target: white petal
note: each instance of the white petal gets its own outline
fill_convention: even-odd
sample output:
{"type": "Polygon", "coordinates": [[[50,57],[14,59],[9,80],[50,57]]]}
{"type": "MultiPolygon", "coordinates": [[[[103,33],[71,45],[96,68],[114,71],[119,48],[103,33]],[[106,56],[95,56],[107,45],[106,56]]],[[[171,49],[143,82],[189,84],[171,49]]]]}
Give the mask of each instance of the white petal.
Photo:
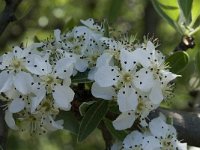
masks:
{"type": "Polygon", "coordinates": [[[160,118],[162,117],[157,117],[159,118],[156,118],[152,120],[151,121],[149,124],[149,128],[151,132],[154,136],[161,137],[162,135],[163,139],[165,137],[167,133],[169,128],[168,129],[168,125],[160,118]]]}
{"type": "Polygon", "coordinates": [[[130,52],[126,50],[121,50],[120,54],[120,58],[121,64],[123,69],[127,71],[130,70],[132,70],[136,65],[136,61],[137,61],[135,57],[135,54],[132,52],[130,52]]]}
{"type": "Polygon", "coordinates": [[[14,54],[10,52],[8,53],[3,55],[2,58],[2,66],[5,66],[3,67],[8,66],[9,66],[12,62],[13,57],[14,59],[14,54]]]}
{"type": "Polygon", "coordinates": [[[15,46],[13,50],[13,54],[18,58],[23,58],[24,57],[23,52],[25,49],[20,48],[19,46],[15,46]]]}
{"type": "Polygon", "coordinates": [[[59,107],[64,110],[69,110],[71,105],[70,104],[71,100],[72,101],[74,97],[74,91],[70,88],[71,87],[58,85],[54,87],[55,92],[54,90],[53,95],[55,102],[58,106],[59,107]]]}
{"type": "Polygon", "coordinates": [[[15,113],[20,112],[23,108],[24,110],[25,104],[25,103],[22,99],[18,98],[17,98],[15,99],[14,99],[8,107],[8,109],[11,113],[15,113]]]}
{"type": "Polygon", "coordinates": [[[147,53],[148,52],[140,48],[138,48],[134,51],[133,52],[134,56],[136,60],[136,62],[140,63],[142,66],[148,68],[150,65],[151,64],[149,58],[148,60],[149,54],[147,53]]]}
{"type": "Polygon", "coordinates": [[[135,110],[137,106],[138,102],[137,98],[138,99],[137,93],[136,95],[135,90],[134,88],[125,87],[125,88],[120,89],[117,97],[117,101],[119,106],[119,110],[122,112],[130,111],[131,110],[135,110]]]}
{"type": "Polygon", "coordinates": [[[61,31],[59,29],[55,29],[57,30],[54,30],[54,34],[56,42],[62,41],[60,37],[61,35],[61,31]]]}
{"type": "Polygon", "coordinates": [[[113,56],[109,53],[104,53],[97,59],[96,66],[96,67],[100,67],[106,65],[112,65],[110,64],[112,57],[113,56]]]}
{"type": "Polygon", "coordinates": [[[123,130],[131,127],[133,124],[135,120],[135,115],[133,111],[128,111],[130,112],[124,112],[119,115],[116,120],[113,121],[113,125],[116,130],[123,130]]]}
{"type": "Polygon", "coordinates": [[[91,90],[93,96],[97,98],[101,98],[106,100],[110,100],[113,99],[113,96],[116,96],[115,89],[112,87],[100,87],[96,82],[94,83],[93,84],[91,90]]]}
{"type": "Polygon", "coordinates": [[[161,146],[159,142],[161,142],[153,136],[148,136],[146,137],[145,137],[143,141],[142,146],[144,150],[155,150],[160,148],[161,146]]]}
{"type": "Polygon", "coordinates": [[[91,68],[88,74],[88,79],[93,81],[94,80],[94,76],[97,70],[97,69],[98,68],[95,67],[91,68]]]}
{"type": "Polygon", "coordinates": [[[35,97],[32,97],[31,108],[31,112],[33,113],[43,99],[45,97],[46,93],[45,87],[40,85],[36,83],[32,85],[32,89],[34,94],[35,94],[35,97]]]}
{"type": "Polygon", "coordinates": [[[163,99],[164,99],[161,87],[160,83],[161,84],[159,81],[156,81],[154,84],[153,88],[152,88],[150,93],[149,98],[152,102],[154,104],[160,104],[163,99]]]}
{"type": "Polygon", "coordinates": [[[18,91],[25,95],[30,93],[32,92],[31,88],[31,84],[33,81],[33,80],[32,76],[28,73],[23,72],[19,72],[19,74],[18,72],[14,78],[14,85],[18,91]]]}
{"type": "Polygon", "coordinates": [[[113,68],[115,67],[107,66],[103,66],[99,68],[95,74],[94,78],[97,83],[102,87],[106,87],[114,85],[118,80],[119,76],[118,78],[119,73],[118,73],[117,69],[113,68]]]}
{"type": "MultiPolygon", "coordinates": [[[[180,143],[178,140],[176,143],[176,147],[178,147],[178,150],[187,150],[187,143],[180,143]]],[[[196,149],[198,150],[198,148],[196,149]]]]}
{"type": "Polygon", "coordinates": [[[5,112],[5,121],[9,128],[10,127],[12,129],[17,130],[18,128],[15,123],[15,121],[13,117],[13,114],[7,110],[5,112]]]}
{"type": "Polygon", "coordinates": [[[147,42],[146,50],[151,53],[154,53],[155,52],[155,48],[154,44],[150,41],[147,42]]]}
{"type": "Polygon", "coordinates": [[[39,105],[43,99],[42,97],[36,97],[38,96],[34,97],[30,100],[32,100],[31,103],[31,113],[35,112],[36,109],[39,105]]]}
{"type": "Polygon", "coordinates": [[[68,77],[72,75],[73,71],[73,67],[74,59],[64,58],[59,60],[58,60],[55,67],[56,75],[57,75],[62,79],[66,78],[66,76],[68,77]]]}
{"type": "Polygon", "coordinates": [[[63,121],[59,120],[60,121],[54,121],[52,117],[50,116],[48,116],[47,119],[47,124],[44,126],[46,126],[48,130],[53,131],[60,129],[63,129],[63,125],[62,127],[63,124],[63,121]]]}
{"type": "Polygon", "coordinates": [[[0,73],[0,92],[5,92],[11,89],[13,82],[13,76],[10,72],[8,75],[7,71],[4,71],[0,73]]]}
{"type": "Polygon", "coordinates": [[[128,149],[131,147],[134,148],[134,147],[139,145],[142,144],[143,139],[143,135],[138,131],[137,130],[132,132],[128,135],[127,135],[123,142],[124,147],[128,149]]]}
{"type": "Polygon", "coordinates": [[[164,70],[162,72],[161,70],[162,77],[162,81],[166,84],[178,77],[180,77],[180,75],[177,75],[171,72],[164,70]]]}
{"type": "Polygon", "coordinates": [[[154,80],[152,72],[149,69],[144,68],[140,69],[138,72],[137,71],[133,80],[134,85],[139,89],[144,92],[146,92],[150,91],[150,90],[153,86],[155,81],[154,80]]]}
{"type": "Polygon", "coordinates": [[[76,61],[75,67],[78,71],[83,72],[86,70],[88,66],[88,62],[86,60],[82,59],[78,58],[80,59],[77,59],[77,63],[76,61]]]}
{"type": "Polygon", "coordinates": [[[46,75],[52,72],[52,68],[50,64],[47,62],[49,61],[45,62],[45,58],[40,57],[42,56],[36,55],[31,55],[30,59],[30,63],[27,64],[27,67],[28,71],[29,71],[34,74],[39,75],[46,75]]]}

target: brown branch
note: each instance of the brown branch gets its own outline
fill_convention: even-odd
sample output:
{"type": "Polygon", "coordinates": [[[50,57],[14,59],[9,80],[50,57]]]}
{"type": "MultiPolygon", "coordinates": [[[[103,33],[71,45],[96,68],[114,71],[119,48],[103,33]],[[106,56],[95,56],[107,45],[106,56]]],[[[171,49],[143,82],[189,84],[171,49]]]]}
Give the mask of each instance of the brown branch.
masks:
{"type": "Polygon", "coordinates": [[[173,124],[177,131],[178,135],[178,139],[182,141],[183,142],[187,142],[188,144],[188,145],[200,147],[200,112],[189,112],[174,110],[164,109],[159,108],[159,109],[154,112],[153,111],[150,115],[150,118],[153,118],[159,115],[160,112],[164,114],[165,116],[169,116],[173,118],[173,124]]]}
{"type": "Polygon", "coordinates": [[[0,145],[3,149],[4,150],[6,149],[7,137],[8,129],[5,123],[4,118],[4,111],[2,106],[3,104],[0,100],[0,145]]]}
{"type": "Polygon", "coordinates": [[[15,14],[14,14],[17,8],[21,2],[23,0],[4,0],[6,1],[6,5],[3,11],[1,12],[0,17],[0,37],[9,23],[16,20],[15,14]]]}

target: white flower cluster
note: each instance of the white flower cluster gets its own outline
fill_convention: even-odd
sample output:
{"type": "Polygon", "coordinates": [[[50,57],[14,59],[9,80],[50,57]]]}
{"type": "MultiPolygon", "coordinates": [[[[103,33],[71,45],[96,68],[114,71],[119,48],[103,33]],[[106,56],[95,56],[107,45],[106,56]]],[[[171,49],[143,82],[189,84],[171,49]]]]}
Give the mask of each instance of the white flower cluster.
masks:
{"type": "Polygon", "coordinates": [[[112,150],[186,150],[187,148],[187,144],[185,143],[180,143],[177,139],[177,134],[175,128],[171,125],[164,123],[166,122],[165,117],[161,116],[160,116],[150,121],[148,128],[142,133],[136,130],[127,135],[123,142],[120,142],[116,143],[112,146],[112,150]]]}
{"type": "Polygon", "coordinates": [[[121,114],[113,123],[114,127],[119,130],[130,128],[133,124],[136,119],[139,119],[142,126],[147,126],[145,119],[148,116],[149,112],[155,109],[159,106],[161,102],[171,96],[172,92],[172,84],[170,84],[170,81],[174,80],[178,75],[172,73],[167,69],[167,65],[165,63],[165,58],[161,52],[157,50],[153,43],[151,41],[147,41],[140,45],[134,45],[134,43],[127,41],[117,41],[110,38],[102,38],[101,41],[106,44],[107,48],[102,55],[98,58],[97,62],[96,71],[94,74],[94,79],[95,81],[92,87],[92,94],[96,97],[108,100],[112,100],[113,99],[117,101],[121,114]]]}
{"type": "Polygon", "coordinates": [[[63,120],[54,121],[57,115],[58,115],[60,110],[68,111],[71,107],[71,103],[74,97],[74,91],[70,88],[71,82],[71,77],[76,75],[79,72],[83,72],[89,68],[92,70],[96,63],[96,59],[102,54],[104,49],[98,40],[103,36],[103,32],[102,26],[98,26],[92,19],[90,19],[81,22],[86,26],[80,26],[76,27],[71,31],[65,34],[61,34],[60,30],[54,30],[54,38],[39,43],[35,43],[26,48],[17,46],[14,47],[12,52],[6,53],[0,57],[0,86],[1,98],[5,103],[5,120],[8,126],[13,129],[18,129],[22,131],[27,131],[33,134],[38,134],[40,135],[49,131],[53,131],[59,129],[63,129],[63,120]]]}
{"type": "Polygon", "coordinates": [[[59,114],[60,110],[69,111],[75,94],[71,87],[71,77],[75,76],[78,72],[84,72],[89,70],[88,79],[94,81],[91,88],[91,91],[94,97],[103,99],[116,101],[119,107],[120,115],[112,122],[116,130],[123,130],[129,128],[133,125],[136,119],[140,121],[141,128],[149,128],[149,132],[142,133],[134,131],[126,137],[123,143],[123,149],[148,149],[150,146],[153,149],[168,149],[167,146],[171,149],[176,149],[179,144],[176,138],[176,131],[171,125],[167,125],[161,118],[154,119],[148,124],[146,119],[150,112],[158,107],[160,103],[172,95],[173,85],[171,81],[175,79],[178,75],[171,73],[165,63],[165,58],[152,42],[148,40],[141,44],[136,43],[130,39],[126,38],[119,41],[112,38],[104,37],[104,32],[103,25],[95,23],[93,19],[89,19],[85,21],[81,20],[82,26],[75,27],[69,32],[62,34],[58,29],[54,31],[54,37],[39,43],[35,43],[28,47],[23,47],[15,46],[12,52],[6,53],[0,57],[0,89],[1,95],[0,99],[4,101],[5,105],[5,120],[8,126],[13,129],[18,129],[22,131],[27,131],[33,134],[41,134],[59,129],[63,129],[63,120],[56,120],[56,116],[59,114]]]}

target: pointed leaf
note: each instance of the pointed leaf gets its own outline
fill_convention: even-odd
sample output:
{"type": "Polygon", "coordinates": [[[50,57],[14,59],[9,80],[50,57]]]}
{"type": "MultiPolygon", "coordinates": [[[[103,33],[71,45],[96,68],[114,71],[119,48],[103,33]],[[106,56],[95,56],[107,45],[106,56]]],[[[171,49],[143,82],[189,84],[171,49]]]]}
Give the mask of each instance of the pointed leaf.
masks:
{"type": "Polygon", "coordinates": [[[111,121],[108,119],[104,118],[104,122],[107,128],[112,135],[114,137],[118,140],[123,141],[124,139],[127,135],[127,133],[126,132],[122,130],[123,131],[116,130],[113,126],[112,121],[111,121]]]}
{"type": "Polygon", "coordinates": [[[191,17],[191,12],[193,0],[178,0],[179,8],[180,8],[182,13],[183,13],[186,23],[189,24],[190,23],[192,18],[191,17]]]}
{"type": "Polygon", "coordinates": [[[99,101],[94,104],[89,108],[81,122],[78,135],[78,141],[80,142],[84,140],[98,125],[107,112],[108,110],[108,103],[109,105],[108,101],[101,100],[99,101]]]}
{"type": "Polygon", "coordinates": [[[88,102],[83,102],[79,107],[79,111],[82,116],[84,116],[90,106],[96,102],[97,101],[90,101],[88,102]]]}
{"type": "Polygon", "coordinates": [[[193,26],[193,23],[194,25],[197,19],[200,15],[200,10],[199,12],[200,8],[200,0],[193,0],[192,9],[191,15],[193,16],[191,16],[192,18],[191,26],[193,26]]]}
{"type": "Polygon", "coordinates": [[[170,56],[166,59],[166,63],[169,65],[170,69],[170,71],[174,73],[178,73],[184,69],[188,63],[189,61],[189,55],[185,52],[175,52],[174,54],[170,56]]]}
{"type": "Polygon", "coordinates": [[[177,23],[176,20],[178,19],[179,15],[178,9],[172,9],[171,8],[171,7],[175,8],[176,6],[176,2],[172,3],[174,6],[171,6],[167,3],[169,3],[169,1],[162,1],[162,2],[161,4],[159,0],[151,0],[152,3],[154,8],[159,15],[164,19],[176,30],[181,34],[182,34],[182,31],[180,27],[177,23]],[[163,2],[166,2],[166,5],[163,4],[163,2]],[[169,7],[170,9],[168,9],[169,7]]]}

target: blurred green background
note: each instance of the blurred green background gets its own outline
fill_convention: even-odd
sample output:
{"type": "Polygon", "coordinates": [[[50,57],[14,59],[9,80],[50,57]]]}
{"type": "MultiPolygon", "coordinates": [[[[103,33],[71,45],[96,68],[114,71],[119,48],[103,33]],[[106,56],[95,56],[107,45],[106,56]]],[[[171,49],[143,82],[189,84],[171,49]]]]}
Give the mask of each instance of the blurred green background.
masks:
{"type": "MultiPolygon", "coordinates": [[[[165,21],[156,13],[150,1],[146,0],[78,0],[23,0],[16,13],[18,19],[16,22],[10,23],[3,34],[0,38],[0,45],[1,53],[11,50],[12,46],[19,45],[23,42],[25,45],[33,42],[35,36],[37,36],[41,41],[52,35],[54,29],[58,28],[63,31],[67,31],[76,25],[80,24],[79,19],[95,18],[97,20],[101,21],[106,18],[109,22],[109,25],[116,31],[126,34],[126,33],[136,35],[138,40],[142,41],[144,35],[154,36],[154,37],[159,39],[160,44],[159,48],[163,53],[168,54],[174,50],[181,40],[181,36],[165,21]]],[[[74,135],[67,131],[60,131],[39,137],[30,137],[26,135],[22,135],[17,132],[9,131],[8,150],[64,150],[62,149],[70,150],[99,150],[104,149],[104,143],[102,139],[100,131],[97,130],[82,143],[76,143],[76,139],[74,135]]],[[[178,73],[183,76],[177,80],[176,90],[174,98],[164,104],[162,106],[176,109],[192,110],[188,103],[196,103],[195,96],[191,96],[190,91],[196,91],[199,87],[199,74],[196,70],[195,61],[197,51],[199,50],[200,34],[198,33],[194,35],[196,47],[187,51],[190,56],[190,61],[186,68],[181,72],[178,73]]],[[[5,5],[4,0],[0,0],[0,11],[2,11],[5,5]]]]}

